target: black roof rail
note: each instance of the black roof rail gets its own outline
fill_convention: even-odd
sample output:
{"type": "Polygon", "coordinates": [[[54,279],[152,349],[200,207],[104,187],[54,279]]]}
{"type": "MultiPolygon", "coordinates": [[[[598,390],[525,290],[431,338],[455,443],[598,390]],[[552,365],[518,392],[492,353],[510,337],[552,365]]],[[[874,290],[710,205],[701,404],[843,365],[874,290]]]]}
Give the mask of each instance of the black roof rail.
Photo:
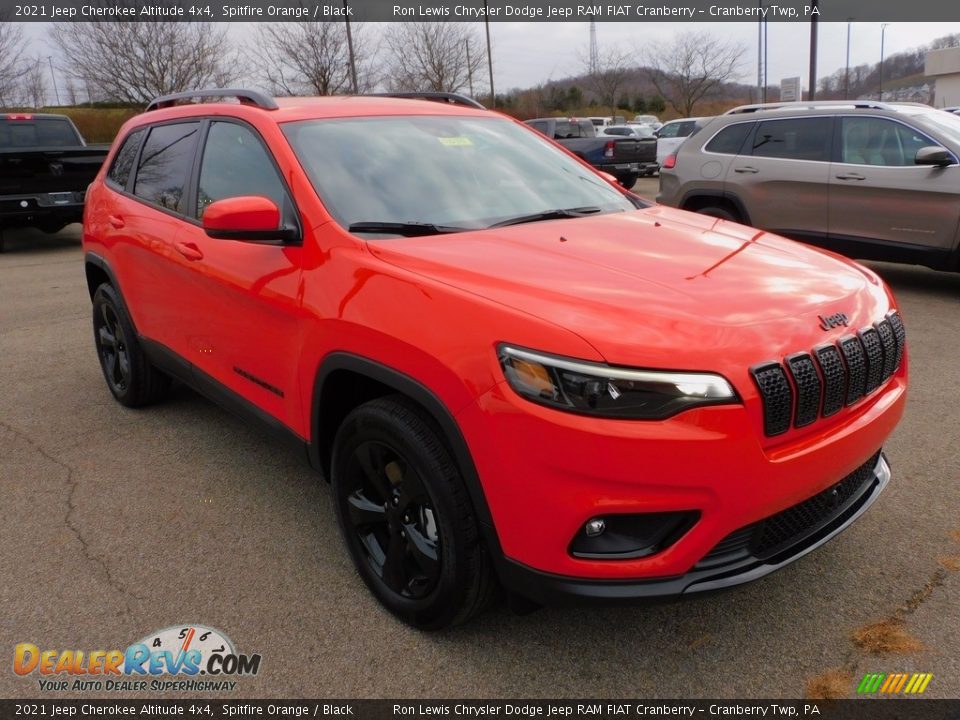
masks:
{"type": "Polygon", "coordinates": [[[219,98],[236,98],[242,104],[255,106],[267,110],[277,110],[278,106],[275,100],[269,96],[254,90],[214,88],[181,92],[154,98],[147,107],[146,111],[150,111],[174,106],[181,101],[190,101],[196,99],[219,98]]]}
{"type": "Polygon", "coordinates": [[[369,96],[382,97],[388,97],[406,99],[415,99],[432,101],[456,105],[460,105],[477,109],[485,110],[486,107],[471,97],[457,93],[429,91],[427,92],[404,92],[382,93],[373,93],[369,96]]]}

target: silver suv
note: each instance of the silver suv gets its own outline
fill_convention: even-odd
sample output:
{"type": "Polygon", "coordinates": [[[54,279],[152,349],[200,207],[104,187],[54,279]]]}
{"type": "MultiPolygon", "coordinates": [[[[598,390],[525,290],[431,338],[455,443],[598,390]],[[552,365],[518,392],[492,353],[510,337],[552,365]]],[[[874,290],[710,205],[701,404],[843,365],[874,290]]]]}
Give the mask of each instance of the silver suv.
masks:
{"type": "Polygon", "coordinates": [[[907,103],[890,104],[866,101],[841,101],[750,105],[738,107],[708,123],[666,160],[661,170],[658,202],[758,227],[854,257],[920,264],[939,269],[960,270],[959,229],[960,217],[960,117],[924,105],[907,103]]]}

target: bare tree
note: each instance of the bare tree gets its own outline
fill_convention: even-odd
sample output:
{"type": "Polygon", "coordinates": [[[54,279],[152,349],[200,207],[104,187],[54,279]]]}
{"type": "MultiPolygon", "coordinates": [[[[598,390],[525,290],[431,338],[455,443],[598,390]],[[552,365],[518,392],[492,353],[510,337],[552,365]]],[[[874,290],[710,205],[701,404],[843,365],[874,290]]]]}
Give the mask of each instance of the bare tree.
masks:
{"type": "Polygon", "coordinates": [[[584,60],[590,87],[599,103],[610,108],[611,116],[616,115],[618,97],[631,76],[636,65],[629,53],[617,47],[613,47],[599,54],[597,65],[594,68],[588,58],[584,60]]]}
{"type": "Polygon", "coordinates": [[[646,46],[644,54],[649,79],[663,98],[683,117],[691,117],[697,103],[715,96],[725,82],[735,80],[739,73],[739,62],[746,49],[742,44],[717,38],[706,32],[685,32],[678,34],[670,41],[653,42],[646,46]]]}
{"type": "MultiPolygon", "coordinates": [[[[261,48],[258,53],[261,79],[276,93],[288,95],[329,95],[353,91],[349,60],[349,50],[345,24],[337,22],[307,22],[303,23],[272,23],[259,26],[261,48]]],[[[353,23],[351,29],[357,75],[357,92],[364,92],[375,84],[368,57],[364,50],[364,33],[362,23],[353,23]]]]}
{"type": "Polygon", "coordinates": [[[450,22],[446,23],[407,22],[391,24],[385,33],[384,39],[389,55],[388,83],[393,91],[430,91],[459,92],[470,86],[472,77],[477,87],[482,83],[480,70],[485,66],[486,56],[481,43],[473,27],[467,23],[450,22]]]}
{"type": "Polygon", "coordinates": [[[66,91],[66,97],[69,105],[74,106],[78,105],[79,99],[78,87],[73,78],[68,78],[66,82],[65,93],[66,91]]]}
{"type": "Polygon", "coordinates": [[[112,22],[54,23],[50,37],[61,52],[67,73],[84,83],[92,97],[142,104],[159,95],[205,87],[226,85],[242,71],[237,54],[231,50],[225,27],[212,23],[158,22],[112,22]]]}
{"type": "Polygon", "coordinates": [[[22,104],[38,110],[46,105],[47,89],[46,69],[41,58],[37,56],[26,64],[27,70],[22,74],[20,93],[22,104]]]}
{"type": "Polygon", "coordinates": [[[19,88],[21,77],[27,68],[23,60],[25,41],[22,28],[20,24],[9,21],[9,11],[0,10],[0,106],[9,105],[13,102],[13,97],[19,88]]]}

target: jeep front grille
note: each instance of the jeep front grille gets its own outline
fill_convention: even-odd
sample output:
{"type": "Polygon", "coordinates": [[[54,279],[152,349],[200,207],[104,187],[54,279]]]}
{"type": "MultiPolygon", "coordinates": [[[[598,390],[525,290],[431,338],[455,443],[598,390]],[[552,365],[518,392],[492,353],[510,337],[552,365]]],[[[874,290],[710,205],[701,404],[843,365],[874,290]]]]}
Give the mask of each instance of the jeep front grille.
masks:
{"type": "Polygon", "coordinates": [[[819,346],[811,353],[803,352],[790,355],[782,362],[772,361],[753,367],[751,373],[759,391],[763,408],[764,432],[769,437],[787,432],[792,427],[800,428],[836,413],[845,405],[851,405],[873,392],[891,377],[901,364],[905,345],[905,333],[902,321],[897,311],[891,311],[884,320],[862,329],[855,335],[843,336],[838,343],[819,346]]]}

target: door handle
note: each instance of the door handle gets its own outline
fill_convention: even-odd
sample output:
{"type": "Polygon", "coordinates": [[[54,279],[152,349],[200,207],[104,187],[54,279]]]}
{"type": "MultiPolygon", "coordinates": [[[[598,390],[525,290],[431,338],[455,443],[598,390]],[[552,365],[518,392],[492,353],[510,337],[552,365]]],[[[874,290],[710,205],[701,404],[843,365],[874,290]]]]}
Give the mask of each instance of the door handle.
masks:
{"type": "Polygon", "coordinates": [[[122,217],[117,215],[109,215],[108,220],[112,227],[119,229],[123,228],[126,225],[122,217]]]}
{"type": "Polygon", "coordinates": [[[743,167],[736,168],[733,170],[737,173],[744,173],[755,174],[759,170],[753,167],[747,166],[743,167]]]}
{"type": "Polygon", "coordinates": [[[865,179],[865,176],[855,173],[845,173],[836,175],[836,178],[840,180],[854,180],[859,181],[865,179]]]}
{"type": "Polygon", "coordinates": [[[177,241],[179,242],[175,242],[175,248],[182,256],[191,261],[199,260],[203,258],[203,253],[194,243],[177,241]]]}

